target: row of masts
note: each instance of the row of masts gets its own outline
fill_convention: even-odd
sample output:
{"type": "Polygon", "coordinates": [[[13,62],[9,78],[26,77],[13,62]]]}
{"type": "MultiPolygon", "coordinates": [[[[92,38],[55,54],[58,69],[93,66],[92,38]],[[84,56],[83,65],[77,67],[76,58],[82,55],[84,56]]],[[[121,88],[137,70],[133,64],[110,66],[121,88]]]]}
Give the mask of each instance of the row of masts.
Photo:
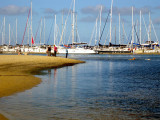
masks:
{"type": "Polygon", "coordinates": [[[40,45],[43,44],[42,41],[42,26],[44,30],[43,34],[44,32],[44,42],[45,44],[45,17],[43,20],[41,17],[40,23],[40,27],[41,25],[40,30],[40,39],[39,43],[40,45]],[[44,23],[44,24],[42,23],[43,21],[44,23]]]}
{"type": "MultiPolygon", "coordinates": [[[[6,25],[6,21],[4,16],[3,25],[2,38],[2,45],[5,44],[6,38],[5,29],[6,25]]],[[[10,39],[11,33],[11,25],[9,23],[8,27],[9,25],[9,46],[11,42],[11,37],[10,39]]],[[[16,19],[16,45],[17,43],[17,17],[16,19]]]]}
{"type": "MultiPolygon", "coordinates": [[[[29,31],[31,35],[30,36],[30,42],[31,40],[30,44],[32,48],[33,44],[33,36],[34,36],[36,35],[33,35],[32,24],[32,2],[31,0],[30,15],[30,22],[29,24],[27,20],[28,35],[28,45],[29,43],[29,31]]],[[[72,45],[75,41],[75,0],[73,0],[73,4],[72,19],[72,45]]],[[[58,27],[56,21],[56,16],[55,14],[55,18],[54,33],[54,44],[56,44],[57,35],[56,31],[57,32],[58,27]]],[[[5,44],[5,16],[4,18],[3,26],[2,39],[2,45],[5,44]]],[[[40,44],[43,44],[41,43],[42,39],[42,19],[41,17],[40,26],[41,24],[40,31],[40,44]]],[[[63,33],[66,25],[64,25],[63,27],[63,17],[62,19],[62,32],[61,39],[64,39],[63,38],[63,33]]],[[[43,26],[44,32],[44,45],[46,41],[45,40],[45,17],[44,20],[44,28],[43,26]]],[[[17,39],[17,18],[16,21],[16,45],[18,40],[17,39]]],[[[10,44],[10,23],[9,25],[9,46],[10,44]]],[[[76,40],[77,38],[78,34],[76,31],[76,40]]],[[[29,19],[29,15],[28,18],[26,19],[29,19]]],[[[66,24],[66,20],[65,23],[66,24]]],[[[61,40],[59,40],[61,41],[63,40],[61,40]]]]}
{"type": "MultiPolygon", "coordinates": [[[[139,30],[139,39],[138,37],[137,39],[138,35],[135,39],[135,25],[137,24],[138,26],[138,21],[137,19],[137,23],[134,23],[134,7],[132,7],[132,29],[131,44],[132,44],[138,41],[137,40],[138,38],[139,42],[139,44],[142,44],[142,12],[140,9],[140,20],[139,20],[140,22],[139,27],[140,25],[139,30]],[[135,40],[136,38],[136,41],[135,40]]],[[[144,18],[143,19],[145,26],[146,31],[148,36],[148,40],[151,44],[151,30],[153,26],[154,33],[156,37],[157,41],[155,42],[158,42],[158,38],[155,31],[151,18],[150,11],[149,14],[149,26],[147,30],[146,24],[144,18]]],[[[109,44],[111,44],[113,38],[112,37],[112,14],[113,4],[113,0],[111,2],[110,17],[110,29],[109,36],[110,34],[109,40],[109,44]]],[[[121,24],[123,24],[122,25],[124,36],[126,36],[126,39],[128,39],[126,35],[126,33],[124,29],[124,23],[122,23],[121,22],[121,17],[119,12],[119,44],[123,44],[121,42],[121,24]]],[[[100,44],[101,36],[101,21],[102,11],[102,7],[101,5],[99,16],[99,42],[100,44]]],[[[95,32],[96,30],[95,35],[95,45],[97,45],[97,26],[98,18],[97,16],[95,28],[96,29],[95,32]]],[[[116,25],[115,27],[115,35],[116,33],[116,25]]],[[[115,44],[116,42],[116,34],[115,36],[115,44]]],[[[92,33],[91,39],[93,38],[93,34],[92,33]]],[[[136,33],[138,30],[137,31],[138,27],[137,26],[136,33]]],[[[91,41],[90,42],[91,44],[91,41]]]]}
{"type": "MultiPolygon", "coordinates": [[[[4,45],[6,40],[5,29],[6,31],[5,27],[6,29],[6,20],[4,15],[3,25],[2,38],[2,45],[4,45]]],[[[30,26],[31,32],[31,40],[32,40],[33,35],[32,32],[32,0],[31,3],[31,22],[30,26]]],[[[18,27],[17,29],[18,21],[16,17],[16,37],[15,42],[17,45],[18,42],[17,31],[18,27]]],[[[11,34],[10,35],[11,32],[11,26],[9,22],[9,45],[11,45],[11,36],[10,38],[11,34]]],[[[29,26],[28,28],[28,37],[29,35],[29,26]]],[[[31,46],[32,46],[32,42],[31,42],[31,46]]]]}
{"type": "MultiPolygon", "coordinates": [[[[76,42],[75,41],[74,39],[75,37],[75,0],[73,0],[73,4],[72,25],[72,43],[76,42]]],[[[110,30],[109,35],[110,33],[109,45],[112,41],[112,14],[113,4],[113,0],[111,1],[110,18],[110,30]]],[[[145,24],[146,30],[146,31],[148,34],[148,41],[152,42],[151,41],[151,27],[154,27],[152,22],[151,20],[151,16],[149,12],[149,27],[148,31],[146,26],[145,24]]],[[[134,27],[135,27],[134,20],[134,7],[132,7],[132,38],[131,43],[133,44],[135,42],[134,27]]],[[[30,28],[28,25],[28,45],[29,43],[29,28],[31,31],[31,48],[33,44],[32,42],[33,38],[32,25],[32,0],[31,2],[31,19],[30,28]]],[[[141,28],[142,24],[142,13],[140,10],[140,25],[139,32],[140,30],[139,37],[139,41],[141,45],[142,42],[142,26],[141,28]]],[[[2,39],[2,46],[5,42],[5,16],[4,18],[3,24],[2,39]]],[[[119,44],[121,44],[121,17],[119,13],[119,44]]],[[[101,29],[101,25],[102,9],[102,5],[100,11],[100,15],[99,22],[100,20],[99,35],[99,43],[100,41],[101,29]]],[[[62,20],[62,33],[60,42],[63,38],[63,32],[65,28],[65,24],[63,27],[63,17],[62,20]]],[[[41,17],[41,21],[40,38],[40,43],[41,45],[42,31],[42,19],[41,17]]],[[[56,33],[57,27],[56,18],[56,14],[55,16],[55,23],[54,32],[55,33],[56,33]]],[[[45,17],[44,19],[44,44],[45,42],[45,17]]],[[[17,43],[17,18],[16,20],[16,45],[17,43]]],[[[9,26],[9,46],[10,44],[10,31],[11,33],[10,28],[10,23],[9,26]]],[[[97,39],[96,41],[97,35],[97,30],[96,28],[95,41],[95,45],[97,41],[97,39]]],[[[56,34],[55,35],[54,33],[54,40],[54,44],[56,44],[55,42],[57,37],[56,34]]],[[[96,26],[97,28],[98,17],[96,20],[96,26]]],[[[124,29],[124,22],[123,25],[123,32],[125,32],[124,29]]],[[[115,34],[116,32],[116,26],[115,28],[115,34]]],[[[156,35],[156,37],[158,42],[158,38],[156,35]]],[[[154,32],[156,34],[155,29],[154,32]]],[[[116,40],[116,37],[115,38],[116,40]]]]}
{"type": "MultiPolygon", "coordinates": [[[[32,26],[32,0],[31,2],[30,15],[31,17],[30,24],[27,23],[28,33],[28,40],[27,44],[29,44],[29,40],[30,42],[29,37],[30,35],[31,42],[31,48],[33,44],[32,41],[33,37],[32,26]],[[31,37],[30,34],[30,32],[31,33],[31,37]]],[[[6,41],[6,33],[5,35],[6,31],[5,33],[6,29],[5,30],[6,26],[6,19],[4,15],[3,23],[2,24],[3,26],[2,27],[3,29],[1,33],[2,33],[2,45],[5,45],[6,41]]],[[[17,33],[18,26],[17,25],[18,25],[18,21],[16,17],[16,30],[15,29],[16,33],[15,37],[16,36],[15,40],[16,46],[18,44],[18,40],[17,33]]],[[[8,36],[9,40],[8,45],[11,45],[11,25],[9,22],[8,29],[9,27],[9,33],[8,31],[9,34],[9,38],[8,36]]],[[[41,18],[41,22],[40,35],[40,43],[41,45],[42,36],[41,38],[42,34],[42,20],[41,18]]],[[[45,17],[44,19],[44,44],[45,42],[45,17]]]]}

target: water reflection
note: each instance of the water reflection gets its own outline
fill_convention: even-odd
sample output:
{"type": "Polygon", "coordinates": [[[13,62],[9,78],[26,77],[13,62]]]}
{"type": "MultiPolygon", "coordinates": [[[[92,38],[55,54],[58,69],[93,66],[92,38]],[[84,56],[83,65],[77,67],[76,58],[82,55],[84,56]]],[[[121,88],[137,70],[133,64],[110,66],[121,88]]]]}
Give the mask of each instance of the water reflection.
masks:
{"type": "Polygon", "coordinates": [[[77,77],[76,79],[77,69],[77,67],[76,66],[72,66],[72,70],[71,83],[71,97],[74,101],[75,94],[76,84],[77,80],[76,82],[77,77]]]}
{"type": "Polygon", "coordinates": [[[48,69],[48,75],[50,81],[51,79],[51,69],[48,69]]]}
{"type": "Polygon", "coordinates": [[[109,90],[112,94],[113,90],[113,83],[114,85],[113,80],[113,73],[114,75],[113,70],[113,63],[111,62],[109,62],[109,77],[108,81],[109,85],[108,83],[109,90]]]}
{"type": "Polygon", "coordinates": [[[54,70],[54,81],[56,79],[57,71],[56,67],[54,70]]]}

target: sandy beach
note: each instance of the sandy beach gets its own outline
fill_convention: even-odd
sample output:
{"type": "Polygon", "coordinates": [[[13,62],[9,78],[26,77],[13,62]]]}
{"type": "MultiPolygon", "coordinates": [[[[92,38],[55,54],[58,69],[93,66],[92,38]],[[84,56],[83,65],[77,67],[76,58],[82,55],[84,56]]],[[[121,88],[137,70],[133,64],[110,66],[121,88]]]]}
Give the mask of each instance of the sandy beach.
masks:
{"type": "MultiPolygon", "coordinates": [[[[33,76],[33,75],[38,74],[39,71],[42,70],[50,68],[55,68],[72,65],[79,63],[85,63],[82,61],[69,59],[57,57],[40,56],[24,55],[1,55],[0,58],[0,98],[14,94],[18,92],[21,92],[36,86],[37,85],[41,83],[41,79],[33,76]]],[[[2,115],[0,113],[0,119],[2,120],[6,120],[6,118],[2,115]]]]}

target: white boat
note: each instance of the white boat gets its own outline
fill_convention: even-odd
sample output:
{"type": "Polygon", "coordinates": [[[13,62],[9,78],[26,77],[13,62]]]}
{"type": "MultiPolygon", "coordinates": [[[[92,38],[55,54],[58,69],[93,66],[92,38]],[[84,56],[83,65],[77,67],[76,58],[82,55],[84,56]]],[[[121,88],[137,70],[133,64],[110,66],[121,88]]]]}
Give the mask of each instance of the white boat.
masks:
{"type": "Polygon", "coordinates": [[[107,48],[101,48],[97,49],[97,50],[99,54],[103,54],[116,53],[131,53],[131,51],[127,48],[113,47],[109,47],[107,48]]]}
{"type": "Polygon", "coordinates": [[[69,54],[94,54],[98,53],[94,50],[88,48],[78,47],[72,48],[68,48],[58,47],[58,53],[63,54],[67,53],[66,52],[66,48],[67,49],[69,54]]]}
{"type": "Polygon", "coordinates": [[[21,52],[34,53],[42,53],[42,54],[46,53],[46,50],[48,49],[44,48],[39,47],[41,46],[35,46],[31,47],[27,46],[29,47],[22,46],[24,47],[21,47],[21,52]]]}
{"type": "Polygon", "coordinates": [[[6,52],[13,52],[11,53],[16,52],[15,47],[11,46],[4,45],[3,47],[2,45],[1,51],[6,52]]]}

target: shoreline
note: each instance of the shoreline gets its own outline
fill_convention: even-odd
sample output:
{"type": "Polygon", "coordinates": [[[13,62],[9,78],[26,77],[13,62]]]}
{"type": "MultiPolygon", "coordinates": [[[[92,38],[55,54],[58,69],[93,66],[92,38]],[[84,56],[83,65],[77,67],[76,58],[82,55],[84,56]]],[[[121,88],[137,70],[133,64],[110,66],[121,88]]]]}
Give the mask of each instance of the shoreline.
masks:
{"type": "MultiPolygon", "coordinates": [[[[32,88],[37,86],[37,85],[41,83],[41,79],[34,76],[34,75],[42,70],[43,70],[51,68],[58,68],[66,66],[69,66],[80,63],[84,63],[84,61],[69,59],[57,57],[40,56],[24,55],[1,55],[0,58],[0,85],[1,83],[0,90],[0,98],[12,95],[32,88]]],[[[0,112],[0,119],[5,120],[7,120],[4,115],[3,116],[0,112]]]]}
{"type": "MultiPolygon", "coordinates": [[[[140,53],[133,53],[135,52],[127,53],[123,53],[111,52],[113,53],[105,52],[101,52],[99,53],[89,53],[84,55],[89,55],[87,54],[95,55],[93,54],[97,55],[95,54],[99,55],[97,54],[102,55],[106,55],[104,54],[109,55],[160,55],[160,53],[158,52],[150,52],[146,53],[148,52],[140,53]]],[[[27,53],[28,52],[23,52],[21,53],[30,55],[34,54],[38,54],[36,55],[41,54],[45,54],[47,53],[43,53],[39,52],[40,53],[35,52],[31,52],[27,53]]],[[[19,53],[13,52],[2,52],[1,54],[0,52],[1,55],[6,54],[7,55],[8,54],[12,54],[13,56],[13,54],[17,55],[19,53]]],[[[66,54],[64,53],[56,53],[59,54],[66,54]]],[[[81,55],[81,53],[77,53],[80,55],[81,55]]],[[[73,54],[75,53],[71,53],[69,54],[73,54]]]]}

